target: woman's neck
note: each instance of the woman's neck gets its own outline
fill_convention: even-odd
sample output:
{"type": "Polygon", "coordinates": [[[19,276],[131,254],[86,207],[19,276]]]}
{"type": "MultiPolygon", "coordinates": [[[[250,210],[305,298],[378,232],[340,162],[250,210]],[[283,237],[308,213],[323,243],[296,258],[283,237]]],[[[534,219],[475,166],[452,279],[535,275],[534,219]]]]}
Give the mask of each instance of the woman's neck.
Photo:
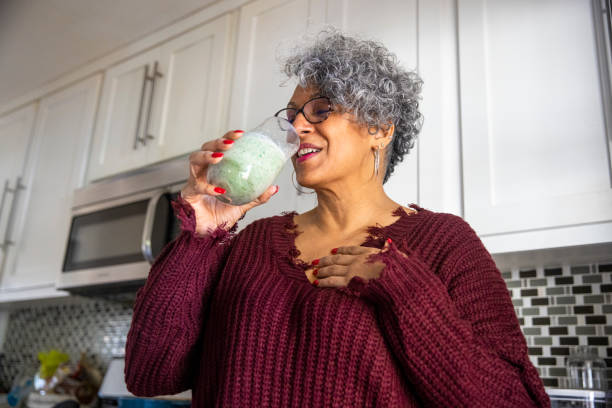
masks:
{"type": "Polygon", "coordinates": [[[317,189],[318,206],[304,214],[306,222],[317,227],[321,233],[335,234],[340,231],[349,233],[361,229],[365,225],[372,225],[378,222],[386,222],[380,215],[391,217],[391,213],[400,205],[389,198],[385,192],[381,183],[373,181],[356,185],[335,185],[329,188],[317,189]]]}

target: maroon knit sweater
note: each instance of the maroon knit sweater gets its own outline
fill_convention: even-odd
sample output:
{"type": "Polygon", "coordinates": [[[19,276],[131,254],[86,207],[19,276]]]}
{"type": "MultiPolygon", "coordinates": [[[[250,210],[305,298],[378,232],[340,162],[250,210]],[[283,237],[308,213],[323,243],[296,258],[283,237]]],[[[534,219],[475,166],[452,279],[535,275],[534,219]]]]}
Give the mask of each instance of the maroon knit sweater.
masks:
{"type": "Polygon", "coordinates": [[[237,234],[218,228],[208,236],[196,234],[194,209],[180,197],[172,206],[184,229],[176,239],[167,245],[154,263],[145,286],[138,291],[126,347],[126,382],[129,391],[138,396],[173,394],[192,388],[194,407],[438,407],[550,407],[550,402],[538,373],[528,358],[527,349],[506,285],[489,253],[468,223],[456,215],[435,212],[410,204],[418,213],[408,214],[400,207],[393,213],[400,218],[386,227],[370,227],[365,246],[382,248],[386,237],[393,240],[390,250],[373,256],[387,264],[379,278],[367,281],[355,276],[346,288],[318,288],[308,281],[294,241],[297,232],[292,213],[258,220],[237,234]]]}

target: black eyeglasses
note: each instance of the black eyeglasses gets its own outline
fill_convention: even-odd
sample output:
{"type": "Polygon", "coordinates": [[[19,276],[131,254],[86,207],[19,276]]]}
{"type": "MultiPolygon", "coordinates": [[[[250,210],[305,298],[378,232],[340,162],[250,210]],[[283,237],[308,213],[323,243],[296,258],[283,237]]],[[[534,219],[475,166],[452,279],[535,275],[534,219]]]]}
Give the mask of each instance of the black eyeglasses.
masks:
{"type": "Polygon", "coordinates": [[[327,119],[332,111],[333,111],[331,102],[329,98],[321,96],[318,96],[306,102],[300,109],[292,108],[285,108],[278,111],[274,116],[285,119],[291,123],[295,121],[297,115],[301,112],[309,123],[314,124],[320,123],[327,119]]]}

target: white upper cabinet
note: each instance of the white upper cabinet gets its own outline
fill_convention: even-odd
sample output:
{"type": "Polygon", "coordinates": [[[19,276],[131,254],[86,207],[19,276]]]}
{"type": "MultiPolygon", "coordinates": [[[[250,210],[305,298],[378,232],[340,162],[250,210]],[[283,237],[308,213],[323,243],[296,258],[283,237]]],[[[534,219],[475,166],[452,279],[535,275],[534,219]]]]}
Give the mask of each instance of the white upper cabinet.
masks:
{"type": "MultiPolygon", "coordinates": [[[[417,69],[417,0],[407,0],[403,1],[389,0],[371,1],[367,0],[335,1],[328,2],[326,15],[328,22],[350,34],[355,34],[365,39],[372,39],[380,42],[396,55],[401,66],[406,69],[412,71],[417,69]]],[[[393,174],[385,185],[385,190],[392,199],[403,205],[419,202],[417,160],[421,154],[419,150],[419,136],[413,148],[395,168],[393,174]]]]}
{"type": "MultiPolygon", "coordinates": [[[[249,130],[286,105],[294,91],[295,81],[284,82],[285,76],[281,72],[280,59],[294,46],[303,34],[316,33],[327,23],[352,33],[382,41],[392,51],[396,53],[402,65],[408,69],[416,69],[416,1],[399,2],[388,0],[374,3],[364,0],[342,1],[258,0],[243,6],[240,11],[234,81],[232,91],[228,128],[249,130]]],[[[277,214],[285,210],[305,211],[316,205],[314,194],[298,194],[294,185],[295,179],[292,164],[288,162],[277,179],[280,190],[269,202],[248,212],[242,226],[257,218],[277,214]]],[[[396,169],[386,186],[387,191],[393,199],[403,204],[417,201],[417,146],[396,169]]]]}
{"type": "MultiPolygon", "coordinates": [[[[237,129],[248,130],[258,125],[266,118],[272,116],[287,104],[293,93],[295,84],[290,82],[285,86],[280,86],[284,78],[277,57],[282,55],[301,35],[306,33],[310,23],[320,22],[318,15],[314,16],[310,14],[311,10],[324,12],[324,7],[311,7],[313,3],[324,4],[320,1],[286,0],[259,0],[248,4],[240,9],[235,67],[228,124],[228,130],[237,129]]],[[[288,161],[275,182],[279,185],[279,192],[266,204],[249,211],[239,224],[242,228],[255,219],[278,214],[282,211],[299,209],[297,191],[291,182],[295,180],[292,164],[288,161]]],[[[305,209],[311,207],[315,195],[303,195],[301,205],[305,209]]]]}
{"type": "Polygon", "coordinates": [[[16,203],[13,224],[5,241],[8,257],[4,266],[0,296],[3,291],[21,290],[34,287],[53,286],[61,270],[66,240],[68,233],[73,190],[84,185],[84,177],[102,75],[97,75],[40,100],[31,147],[27,159],[23,183],[25,187],[16,203]]]}
{"type": "Polygon", "coordinates": [[[26,156],[31,142],[36,112],[36,103],[32,103],[24,107],[0,117],[0,164],[0,187],[1,191],[0,202],[0,280],[2,276],[2,267],[5,263],[5,255],[11,248],[12,243],[10,238],[14,224],[16,206],[19,201],[19,196],[23,194],[24,186],[23,180],[25,168],[26,156]]]}
{"type": "Polygon", "coordinates": [[[105,76],[92,153],[89,165],[88,179],[95,179],[132,169],[146,164],[147,159],[145,123],[148,112],[147,105],[152,94],[149,84],[152,80],[156,61],[159,56],[159,48],[141,54],[107,70],[105,76]]]}
{"type": "Polygon", "coordinates": [[[232,16],[228,14],[164,44],[160,49],[159,70],[162,76],[157,80],[153,100],[154,104],[149,133],[152,137],[149,162],[160,161],[198,150],[205,141],[220,137],[227,131],[224,127],[226,120],[232,50],[232,16]]]}
{"type": "Polygon", "coordinates": [[[419,108],[424,117],[423,127],[418,137],[418,153],[419,205],[440,212],[452,213],[459,216],[463,216],[462,191],[461,157],[460,112],[458,78],[456,0],[429,0],[418,2],[418,34],[417,57],[419,73],[424,82],[422,90],[422,99],[419,108]]]}
{"type": "MultiPolygon", "coordinates": [[[[527,241],[531,248],[563,244],[552,235],[560,236],[558,228],[581,226],[582,230],[565,230],[571,244],[587,243],[599,233],[612,237],[612,194],[609,132],[606,128],[604,98],[610,94],[609,85],[601,83],[600,58],[607,58],[598,51],[592,1],[561,1],[549,2],[490,0],[468,0],[458,2],[458,25],[465,218],[482,237],[542,230],[551,231],[550,239],[527,241]],[[598,227],[598,232],[586,229],[598,227]]],[[[519,235],[513,235],[515,240],[524,239],[519,235]]]]}
{"type": "Polygon", "coordinates": [[[232,14],[227,14],[106,70],[100,111],[91,158],[88,179],[93,180],[120,173],[197,150],[205,140],[217,137],[224,132],[222,125],[225,121],[232,49],[232,14]]]}

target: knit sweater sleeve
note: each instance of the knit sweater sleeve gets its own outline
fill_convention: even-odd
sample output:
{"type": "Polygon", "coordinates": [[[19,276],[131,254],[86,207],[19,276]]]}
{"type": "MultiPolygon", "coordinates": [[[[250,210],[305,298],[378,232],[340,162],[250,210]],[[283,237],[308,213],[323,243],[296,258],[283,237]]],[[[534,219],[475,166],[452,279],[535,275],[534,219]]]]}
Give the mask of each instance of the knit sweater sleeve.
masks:
{"type": "Polygon", "coordinates": [[[154,261],[144,286],[137,291],[131,326],[127,337],[125,359],[125,378],[128,391],[138,396],[171,395],[190,389],[197,369],[200,336],[207,313],[207,307],[231,246],[233,232],[235,227],[228,231],[220,227],[206,235],[199,235],[195,230],[195,215],[192,207],[179,196],[172,204],[175,214],[181,222],[181,234],[166,246],[154,261]]]}
{"type": "Polygon", "coordinates": [[[422,259],[419,253],[399,250],[394,243],[388,251],[372,256],[386,264],[380,277],[366,282],[358,277],[352,279],[348,287],[374,304],[381,330],[410,383],[414,384],[424,406],[517,407],[550,407],[550,401],[538,373],[528,358],[526,341],[522,333],[505,283],[491,256],[469,224],[459,217],[445,214],[449,219],[445,233],[437,235],[445,254],[437,274],[422,259]]]}

